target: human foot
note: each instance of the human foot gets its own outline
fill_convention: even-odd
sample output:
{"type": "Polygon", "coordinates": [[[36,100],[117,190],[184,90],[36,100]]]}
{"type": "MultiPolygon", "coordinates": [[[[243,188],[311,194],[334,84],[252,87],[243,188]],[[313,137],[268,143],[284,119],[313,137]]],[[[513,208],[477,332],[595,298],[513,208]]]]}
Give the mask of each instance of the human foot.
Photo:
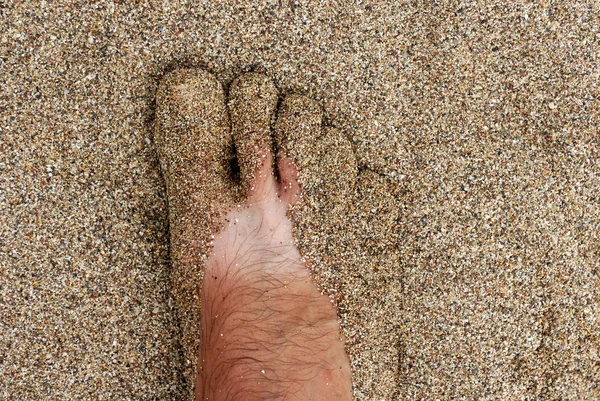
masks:
{"type": "MultiPolygon", "coordinates": [[[[335,310],[328,297],[319,292],[292,241],[292,225],[286,214],[288,207],[296,202],[299,192],[295,168],[290,159],[281,156],[278,162],[279,182],[273,177],[269,122],[277,101],[276,90],[270,81],[258,74],[248,74],[233,84],[230,99],[234,134],[242,180],[242,191],[229,190],[226,197],[217,198],[217,205],[226,210],[240,192],[246,195],[246,202],[228,211],[224,227],[214,238],[211,255],[206,264],[201,299],[202,343],[199,354],[199,372],[196,383],[197,399],[245,399],[318,400],[325,399],[348,400],[352,397],[349,361],[343,349],[335,310]]],[[[198,160],[199,152],[187,162],[196,163],[197,175],[202,179],[212,177],[222,184],[229,174],[228,187],[236,188],[227,169],[220,166],[216,175],[198,160]]],[[[291,117],[301,110],[292,108],[295,113],[282,113],[280,121],[289,120],[286,128],[300,130],[303,121],[291,117]]],[[[279,135],[281,153],[290,151],[289,135],[279,135]]],[[[198,229],[185,228],[201,238],[207,219],[205,214],[198,229]]],[[[163,157],[180,160],[176,153],[162,151],[161,166],[169,168],[169,162],[163,163],[163,157]]],[[[210,200],[217,185],[196,196],[210,200]]],[[[204,136],[228,134],[219,130],[205,128],[204,136]]],[[[211,140],[217,143],[228,143],[225,139],[211,140]]],[[[176,203],[172,207],[186,207],[184,198],[181,206],[176,203]]],[[[203,241],[197,240],[196,248],[202,247],[203,241]]],[[[193,270],[197,264],[183,264],[193,270]]],[[[193,120],[198,134],[198,119],[193,120]]],[[[169,189],[169,201],[175,192],[169,189]]],[[[180,220],[171,218],[172,222],[180,224],[180,220]]],[[[217,103],[221,102],[222,97],[216,96],[217,103]]],[[[197,94],[187,93],[197,99],[197,94]]],[[[225,160],[231,157],[225,152],[225,160]]]]}
{"type": "Polygon", "coordinates": [[[243,186],[247,199],[244,205],[228,212],[225,229],[215,237],[212,254],[208,261],[202,292],[202,343],[199,363],[201,367],[197,383],[198,399],[213,400],[239,399],[320,400],[331,399],[350,400],[351,386],[349,362],[342,344],[335,310],[328,297],[319,292],[293,243],[291,221],[285,216],[289,206],[295,203],[299,190],[295,169],[288,158],[278,162],[279,183],[273,175],[273,160],[270,143],[270,121],[277,102],[277,93],[271,82],[261,75],[247,73],[232,85],[230,106],[233,132],[237,147],[243,186]]]}

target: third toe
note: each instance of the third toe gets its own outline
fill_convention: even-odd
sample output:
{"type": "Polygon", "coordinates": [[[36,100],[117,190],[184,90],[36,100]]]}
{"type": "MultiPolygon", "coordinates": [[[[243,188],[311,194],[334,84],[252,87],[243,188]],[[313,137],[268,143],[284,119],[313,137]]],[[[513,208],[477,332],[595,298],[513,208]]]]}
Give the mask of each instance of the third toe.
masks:
{"type": "Polygon", "coordinates": [[[313,155],[312,149],[315,142],[321,135],[321,128],[323,112],[319,103],[305,96],[299,95],[289,95],[281,103],[278,113],[275,132],[275,137],[278,150],[278,157],[290,157],[299,169],[303,168],[312,162],[313,155]]]}

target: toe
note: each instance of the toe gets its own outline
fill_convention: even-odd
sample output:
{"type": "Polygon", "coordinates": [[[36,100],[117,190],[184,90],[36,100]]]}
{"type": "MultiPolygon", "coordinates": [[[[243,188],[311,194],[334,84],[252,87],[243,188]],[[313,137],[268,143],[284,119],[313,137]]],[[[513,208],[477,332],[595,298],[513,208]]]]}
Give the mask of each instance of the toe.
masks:
{"type": "Polygon", "coordinates": [[[160,83],[156,96],[157,112],[154,138],[158,153],[162,171],[166,181],[169,202],[178,217],[204,207],[206,202],[214,193],[233,196],[231,181],[231,160],[233,156],[233,139],[231,135],[229,118],[225,104],[225,96],[221,83],[211,74],[201,69],[178,69],[167,74],[160,83]]]}
{"type": "Polygon", "coordinates": [[[247,181],[248,185],[246,191],[248,205],[261,203],[265,200],[272,199],[276,199],[277,195],[277,184],[273,172],[273,156],[272,152],[269,148],[268,150],[259,151],[257,157],[259,165],[255,169],[251,177],[247,177],[249,181],[247,181]]]}
{"type": "Polygon", "coordinates": [[[319,168],[316,168],[318,179],[318,184],[314,191],[313,199],[318,200],[319,206],[325,210],[330,211],[336,209],[344,209],[347,205],[348,201],[354,192],[358,171],[357,163],[352,145],[339,129],[329,127],[325,127],[323,131],[323,136],[317,141],[316,145],[317,161],[319,168]]]}
{"type": "Polygon", "coordinates": [[[196,350],[199,344],[199,314],[200,306],[197,291],[202,280],[204,263],[203,256],[210,252],[210,234],[219,230],[220,216],[233,203],[235,188],[232,184],[230,167],[233,154],[233,141],[223,88],[213,75],[205,71],[196,69],[178,69],[167,74],[162,80],[156,93],[156,115],[154,137],[161,168],[167,187],[170,229],[170,254],[172,265],[173,291],[183,332],[182,341],[188,363],[186,374],[192,381],[195,377],[196,350]]]}
{"type": "Polygon", "coordinates": [[[279,158],[289,157],[299,170],[303,169],[307,166],[314,162],[313,152],[315,141],[321,136],[322,110],[319,103],[307,97],[299,95],[290,95],[285,98],[280,107],[276,124],[275,135],[279,158]]]}
{"type": "Polygon", "coordinates": [[[329,127],[322,128],[322,110],[318,103],[304,96],[293,95],[286,98],[282,104],[278,116],[275,133],[280,169],[280,176],[284,176],[281,171],[290,171],[288,181],[293,182],[289,195],[292,205],[298,197],[298,189],[293,186],[294,182],[299,183],[301,189],[310,205],[324,212],[345,207],[350,194],[354,189],[357,173],[357,164],[351,144],[339,130],[329,127]],[[291,162],[293,169],[285,165],[291,162]]]}
{"type": "Polygon", "coordinates": [[[232,84],[229,95],[229,106],[232,122],[232,130],[236,147],[238,163],[241,175],[242,195],[250,198],[255,194],[269,190],[274,183],[272,164],[272,152],[271,123],[278,102],[278,92],[272,80],[262,74],[254,73],[247,73],[235,80],[232,84]]]}
{"type": "Polygon", "coordinates": [[[293,207],[298,201],[300,194],[300,189],[298,181],[298,173],[294,164],[289,157],[279,158],[278,165],[278,169],[280,180],[278,190],[279,195],[282,202],[289,207],[293,207]]]}

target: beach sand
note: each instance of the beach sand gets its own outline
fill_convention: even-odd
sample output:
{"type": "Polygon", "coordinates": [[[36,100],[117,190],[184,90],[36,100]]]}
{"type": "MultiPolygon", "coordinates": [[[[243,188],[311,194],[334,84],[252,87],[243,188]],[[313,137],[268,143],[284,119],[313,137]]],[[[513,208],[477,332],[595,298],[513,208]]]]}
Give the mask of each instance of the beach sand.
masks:
{"type": "Polygon", "coordinates": [[[153,140],[156,89],[163,74],[177,67],[193,66],[208,69],[227,87],[242,72],[253,70],[272,76],[281,94],[300,93],[318,100],[324,108],[327,125],[340,129],[351,142],[358,169],[355,190],[344,193],[352,207],[345,211],[308,203],[296,230],[298,246],[313,268],[316,283],[336,297],[354,373],[355,396],[359,400],[600,400],[600,215],[598,158],[600,123],[600,7],[592,2],[521,2],[247,1],[202,2],[170,1],[60,2],[7,0],[0,4],[0,398],[10,400],[49,399],[189,399],[190,389],[186,376],[192,362],[185,359],[170,277],[166,190],[153,140]]]}

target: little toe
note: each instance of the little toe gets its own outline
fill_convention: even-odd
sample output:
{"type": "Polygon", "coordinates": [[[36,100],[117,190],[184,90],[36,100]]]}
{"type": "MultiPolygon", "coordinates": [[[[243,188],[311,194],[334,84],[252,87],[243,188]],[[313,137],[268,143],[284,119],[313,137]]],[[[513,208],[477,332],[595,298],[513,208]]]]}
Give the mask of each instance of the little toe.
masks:
{"type": "Polygon", "coordinates": [[[231,86],[229,96],[229,106],[232,122],[232,130],[236,147],[238,163],[241,175],[242,196],[250,198],[265,194],[274,189],[272,146],[271,127],[271,121],[274,115],[278,99],[278,93],[273,81],[264,75],[257,73],[247,73],[235,80],[231,86]]]}

